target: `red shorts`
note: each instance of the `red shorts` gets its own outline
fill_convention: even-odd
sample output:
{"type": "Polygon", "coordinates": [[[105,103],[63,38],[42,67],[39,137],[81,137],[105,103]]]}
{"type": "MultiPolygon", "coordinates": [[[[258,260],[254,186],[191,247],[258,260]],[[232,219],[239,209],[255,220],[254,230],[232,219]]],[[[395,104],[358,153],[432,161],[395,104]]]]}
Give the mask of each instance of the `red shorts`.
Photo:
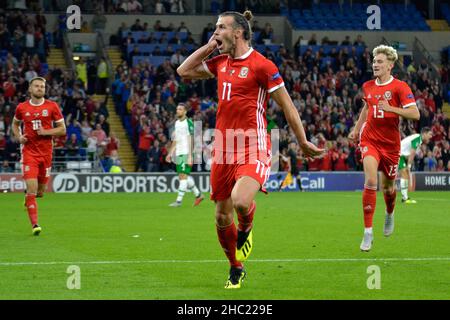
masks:
{"type": "Polygon", "coordinates": [[[239,177],[246,176],[253,178],[260,183],[262,192],[267,193],[263,187],[267,180],[270,174],[271,163],[270,159],[265,161],[255,159],[249,163],[225,164],[221,164],[213,162],[211,168],[210,180],[211,188],[211,194],[210,199],[216,201],[222,201],[228,199],[231,195],[234,186],[239,177]]]}
{"type": "Polygon", "coordinates": [[[52,162],[52,156],[29,156],[23,155],[22,169],[22,173],[24,180],[33,179],[37,179],[39,184],[47,184],[49,179],[51,170],[52,162]]]}
{"type": "Polygon", "coordinates": [[[391,180],[395,179],[397,174],[400,155],[400,151],[393,152],[376,146],[372,144],[364,142],[360,142],[360,147],[362,158],[363,159],[368,156],[373,156],[377,160],[378,164],[378,169],[382,171],[385,175],[387,179],[391,180]]]}

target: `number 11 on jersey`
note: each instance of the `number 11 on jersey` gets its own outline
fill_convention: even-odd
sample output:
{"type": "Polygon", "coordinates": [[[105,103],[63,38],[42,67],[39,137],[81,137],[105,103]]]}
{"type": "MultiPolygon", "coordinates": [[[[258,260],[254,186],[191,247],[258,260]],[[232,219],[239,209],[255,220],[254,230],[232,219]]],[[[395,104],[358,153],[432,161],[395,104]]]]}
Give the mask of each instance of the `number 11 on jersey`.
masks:
{"type": "Polygon", "coordinates": [[[231,91],[231,83],[225,82],[223,82],[223,88],[222,97],[222,101],[223,99],[224,101],[226,96],[227,100],[226,98],[227,101],[230,101],[231,91]],[[227,92],[228,90],[228,94],[227,92]]]}

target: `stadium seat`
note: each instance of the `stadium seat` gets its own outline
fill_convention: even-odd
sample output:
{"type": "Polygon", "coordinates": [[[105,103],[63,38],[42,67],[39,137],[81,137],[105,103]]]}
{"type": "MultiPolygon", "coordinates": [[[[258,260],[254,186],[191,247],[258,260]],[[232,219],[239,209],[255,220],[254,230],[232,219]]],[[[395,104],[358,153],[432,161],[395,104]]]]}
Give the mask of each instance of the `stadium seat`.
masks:
{"type": "Polygon", "coordinates": [[[78,171],[80,168],[80,162],[76,161],[68,161],[66,164],[66,168],[69,172],[78,171]]]}
{"type": "Polygon", "coordinates": [[[83,161],[79,162],[79,168],[81,173],[88,173],[92,171],[92,163],[89,161],[83,161]]]}

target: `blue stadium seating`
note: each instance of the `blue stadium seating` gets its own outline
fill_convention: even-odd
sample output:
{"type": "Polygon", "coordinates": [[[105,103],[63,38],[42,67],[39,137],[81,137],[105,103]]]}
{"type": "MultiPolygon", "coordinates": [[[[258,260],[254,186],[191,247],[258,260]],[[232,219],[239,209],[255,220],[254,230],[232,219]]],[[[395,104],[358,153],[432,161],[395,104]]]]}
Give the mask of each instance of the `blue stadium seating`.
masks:
{"type": "Polygon", "coordinates": [[[188,35],[186,32],[166,32],[160,31],[156,32],[140,31],[123,31],[122,34],[122,38],[127,38],[129,32],[135,41],[136,42],[142,38],[143,35],[147,39],[151,34],[153,38],[157,40],[161,39],[162,35],[166,33],[167,40],[169,41],[177,35],[181,41],[183,41],[187,39],[188,35]]]}
{"type": "MultiPolygon", "coordinates": [[[[298,9],[285,10],[281,13],[288,17],[296,29],[309,30],[367,30],[366,22],[368,15],[366,11],[369,4],[354,3],[352,7],[347,3],[343,4],[342,11],[338,3],[321,3],[319,4],[313,4],[311,9],[306,9],[301,11],[298,9]]],[[[419,31],[430,31],[429,27],[426,23],[424,18],[417,9],[413,3],[406,8],[403,4],[386,3],[381,6],[381,24],[382,30],[419,31]]],[[[448,14],[448,20],[450,24],[450,7],[445,5],[448,14]]]]}
{"type": "Polygon", "coordinates": [[[157,43],[153,44],[129,44],[127,48],[127,52],[129,53],[133,50],[136,45],[140,51],[138,52],[143,54],[141,55],[148,55],[152,53],[155,49],[157,46],[163,53],[167,48],[169,46],[175,51],[178,49],[186,48],[185,49],[190,52],[194,49],[194,45],[188,44],[176,45],[178,44],[161,44],[157,43]]]}
{"type": "Polygon", "coordinates": [[[450,26],[450,5],[448,4],[442,4],[441,6],[441,10],[444,18],[450,26]]]}
{"type": "Polygon", "coordinates": [[[171,57],[169,56],[134,56],[133,59],[132,64],[133,66],[137,65],[140,61],[147,61],[153,65],[153,66],[157,67],[163,63],[166,59],[169,59],[169,61],[171,57]]]}

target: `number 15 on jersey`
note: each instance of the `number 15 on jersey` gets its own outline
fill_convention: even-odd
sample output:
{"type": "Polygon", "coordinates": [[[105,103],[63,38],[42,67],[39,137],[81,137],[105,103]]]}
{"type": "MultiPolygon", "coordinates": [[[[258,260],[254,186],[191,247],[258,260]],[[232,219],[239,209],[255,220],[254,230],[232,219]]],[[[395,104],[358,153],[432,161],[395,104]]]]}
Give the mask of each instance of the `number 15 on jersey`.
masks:
{"type": "Polygon", "coordinates": [[[376,118],[384,118],[384,110],[380,109],[379,109],[377,105],[373,105],[373,117],[376,118]]]}

